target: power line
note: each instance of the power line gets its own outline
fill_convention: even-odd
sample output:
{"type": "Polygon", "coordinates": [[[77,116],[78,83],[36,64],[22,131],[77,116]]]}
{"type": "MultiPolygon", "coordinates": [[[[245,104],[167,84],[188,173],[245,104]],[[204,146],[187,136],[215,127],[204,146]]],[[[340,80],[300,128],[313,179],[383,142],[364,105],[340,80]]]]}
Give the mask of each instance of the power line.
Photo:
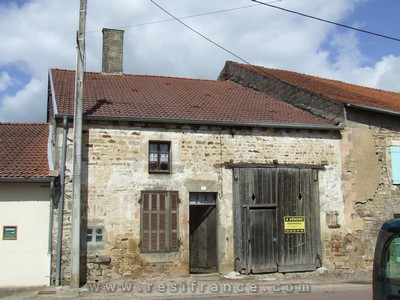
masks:
{"type": "MultiPolygon", "coordinates": [[[[177,19],[181,20],[186,19],[200,17],[215,14],[223,13],[232,11],[245,9],[250,8],[261,5],[262,4],[253,4],[255,5],[250,5],[238,7],[227,9],[221,10],[202,13],[188,16],[180,17],[175,18],[175,17],[168,19],[155,21],[151,22],[141,23],[136,24],[117,27],[119,29],[149,25],[150,25],[167,22],[174,21],[177,19]]],[[[101,32],[101,30],[97,30],[93,31],[89,31],[85,33],[88,33],[101,32]]],[[[269,2],[271,3],[280,2],[283,0],[275,0],[277,1],[269,2]]]]}
{"type": "Polygon", "coordinates": [[[175,20],[177,21],[187,28],[200,36],[208,41],[221,49],[237,58],[241,61],[247,64],[251,65],[250,63],[236,54],[224,47],[215,42],[210,39],[186,24],[178,18],[173,15],[166,10],[155,2],[156,1],[150,0],[151,2],[167,14],[175,20]]]}
{"type": "MultiPolygon", "coordinates": [[[[263,68],[261,68],[252,64],[248,61],[236,54],[224,47],[213,41],[199,32],[192,28],[170,13],[165,9],[152,0],[150,0],[151,2],[167,14],[187,28],[200,36],[211,43],[228,53],[235,57],[244,63],[253,67],[262,73],[268,75],[263,68]]],[[[283,0],[277,0],[279,1],[275,1],[273,2],[278,2],[283,0]]]]}
{"type": "Polygon", "coordinates": [[[386,35],[381,34],[365,30],[342,24],[331,21],[316,17],[306,14],[291,10],[287,9],[267,3],[256,0],[250,0],[256,3],[274,8],[287,12],[299,15],[305,17],[331,24],[349,29],[372,35],[379,37],[388,39],[400,42],[400,39],[395,37],[391,37],[386,35]]]}

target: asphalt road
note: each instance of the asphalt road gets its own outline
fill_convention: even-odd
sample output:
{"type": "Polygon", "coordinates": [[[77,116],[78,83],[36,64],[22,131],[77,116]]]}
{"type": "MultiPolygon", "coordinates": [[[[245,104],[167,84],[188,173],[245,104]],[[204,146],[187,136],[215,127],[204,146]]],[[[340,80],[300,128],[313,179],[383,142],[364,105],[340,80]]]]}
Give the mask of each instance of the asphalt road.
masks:
{"type": "Polygon", "coordinates": [[[337,299],[344,300],[350,299],[353,300],[368,300],[372,299],[372,291],[369,287],[362,287],[358,289],[344,290],[339,289],[335,290],[320,291],[308,293],[275,293],[263,294],[251,295],[235,296],[225,297],[217,296],[201,297],[195,298],[191,297],[190,299],[199,300],[203,299],[214,300],[228,299],[241,300],[239,299],[248,300],[273,299],[280,300],[339,300],[337,299]]]}
{"type": "MultiPolygon", "coordinates": [[[[0,288],[0,299],[69,299],[103,299],[119,299],[123,298],[148,300],[153,299],[169,299],[173,300],[182,299],[209,299],[214,300],[218,299],[255,300],[263,299],[290,300],[312,300],[321,299],[344,300],[367,300],[372,299],[372,293],[371,284],[359,284],[337,283],[327,284],[301,285],[278,283],[267,285],[260,285],[254,291],[251,285],[237,283],[231,293],[226,293],[222,288],[218,290],[211,290],[206,293],[201,293],[201,285],[199,282],[195,293],[191,291],[192,285],[185,286],[185,291],[180,290],[179,292],[165,294],[158,290],[153,286],[151,290],[138,290],[127,292],[122,292],[121,290],[109,291],[103,289],[96,292],[88,290],[84,291],[71,290],[67,287],[59,289],[50,288],[0,288]]],[[[209,286],[213,283],[208,283],[205,287],[209,286]]],[[[165,292],[163,288],[162,292],[165,292]]]]}

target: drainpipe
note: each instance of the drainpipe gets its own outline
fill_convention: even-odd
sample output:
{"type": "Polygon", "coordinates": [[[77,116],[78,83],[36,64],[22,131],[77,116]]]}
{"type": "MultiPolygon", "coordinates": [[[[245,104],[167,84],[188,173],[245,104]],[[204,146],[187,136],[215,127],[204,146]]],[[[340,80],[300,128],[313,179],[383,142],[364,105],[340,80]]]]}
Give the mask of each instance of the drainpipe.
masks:
{"type": "Polygon", "coordinates": [[[58,226],[57,243],[56,266],[56,286],[60,286],[61,276],[61,260],[62,240],[63,218],[64,203],[65,185],[65,175],[66,153],[67,145],[68,127],[67,122],[68,124],[67,116],[63,116],[63,135],[62,148],[60,178],[60,184],[61,186],[59,203],[58,226]]]}
{"type": "Polygon", "coordinates": [[[49,225],[48,242],[48,246],[49,266],[49,279],[48,286],[52,285],[51,284],[52,262],[52,244],[53,240],[52,236],[53,222],[53,218],[54,214],[53,210],[54,206],[53,198],[54,188],[54,178],[53,178],[50,183],[50,192],[49,219],[49,225]]]}
{"type": "MultiPolygon", "coordinates": [[[[50,180],[49,211],[49,218],[48,241],[48,249],[47,253],[48,259],[48,264],[49,262],[48,269],[49,272],[48,277],[48,286],[50,286],[52,281],[52,255],[53,233],[52,235],[53,229],[54,203],[53,199],[54,193],[55,178],[51,176],[50,180]]],[[[48,161],[49,171],[55,171],[54,156],[53,145],[54,131],[54,127],[51,125],[49,125],[49,133],[47,145],[48,161]]]]}

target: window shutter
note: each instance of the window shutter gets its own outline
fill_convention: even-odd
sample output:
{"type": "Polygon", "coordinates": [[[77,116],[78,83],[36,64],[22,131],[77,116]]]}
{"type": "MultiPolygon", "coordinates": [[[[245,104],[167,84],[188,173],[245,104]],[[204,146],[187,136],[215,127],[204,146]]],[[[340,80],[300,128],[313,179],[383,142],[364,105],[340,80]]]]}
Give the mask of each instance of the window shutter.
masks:
{"type": "Polygon", "coordinates": [[[392,176],[392,183],[395,184],[400,184],[400,146],[392,146],[390,147],[391,153],[391,158],[392,176]]]}
{"type": "Polygon", "coordinates": [[[162,193],[159,196],[158,217],[159,216],[158,220],[159,224],[158,230],[159,236],[159,240],[158,238],[159,244],[157,250],[161,251],[165,251],[166,249],[166,235],[167,231],[166,220],[166,194],[162,193]]]}
{"type": "Polygon", "coordinates": [[[178,237],[178,211],[179,203],[178,192],[142,192],[141,213],[141,251],[146,252],[165,252],[178,251],[179,246],[178,237]]]}
{"type": "Polygon", "coordinates": [[[141,245],[142,251],[149,251],[150,249],[150,223],[149,198],[150,194],[144,192],[142,202],[143,200],[142,219],[142,236],[141,245]]]}
{"type": "Polygon", "coordinates": [[[160,228],[159,218],[158,201],[159,195],[155,193],[154,192],[151,196],[151,247],[150,251],[158,251],[159,249],[159,245],[158,240],[159,240],[158,236],[160,228]]]}
{"type": "Polygon", "coordinates": [[[171,192],[171,235],[170,233],[171,241],[170,239],[171,247],[170,251],[178,251],[179,246],[178,233],[178,211],[179,203],[178,192],[171,192]]]}

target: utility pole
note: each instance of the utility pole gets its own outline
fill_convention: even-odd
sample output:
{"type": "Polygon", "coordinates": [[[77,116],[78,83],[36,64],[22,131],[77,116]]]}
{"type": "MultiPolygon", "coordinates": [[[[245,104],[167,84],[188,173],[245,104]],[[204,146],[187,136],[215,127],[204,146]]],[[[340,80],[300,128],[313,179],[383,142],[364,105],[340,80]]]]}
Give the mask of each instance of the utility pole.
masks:
{"type": "Polygon", "coordinates": [[[71,271],[70,288],[79,288],[80,284],[80,268],[81,216],[81,181],[82,143],[82,131],[83,97],[84,70],[85,62],[85,34],[86,20],[87,0],[80,0],[80,6],[79,27],[77,35],[77,63],[76,78],[75,97],[74,120],[74,146],[73,169],[73,184],[72,207],[71,234],[71,271]]]}

